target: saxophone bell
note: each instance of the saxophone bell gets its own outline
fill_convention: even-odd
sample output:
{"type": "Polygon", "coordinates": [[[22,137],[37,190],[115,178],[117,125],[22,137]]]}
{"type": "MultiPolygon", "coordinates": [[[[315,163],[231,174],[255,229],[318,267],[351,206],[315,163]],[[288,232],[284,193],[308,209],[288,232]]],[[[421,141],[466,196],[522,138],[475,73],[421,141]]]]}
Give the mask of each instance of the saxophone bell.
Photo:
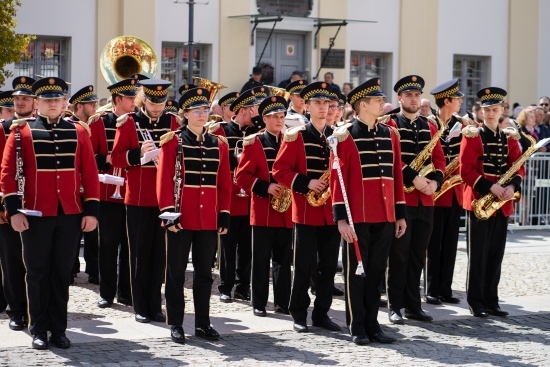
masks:
{"type": "Polygon", "coordinates": [[[330,190],[329,184],[330,174],[330,170],[326,170],[319,179],[321,181],[325,181],[326,185],[325,189],[318,193],[311,189],[306,195],[307,200],[310,205],[316,207],[324,205],[331,195],[330,190]]]}

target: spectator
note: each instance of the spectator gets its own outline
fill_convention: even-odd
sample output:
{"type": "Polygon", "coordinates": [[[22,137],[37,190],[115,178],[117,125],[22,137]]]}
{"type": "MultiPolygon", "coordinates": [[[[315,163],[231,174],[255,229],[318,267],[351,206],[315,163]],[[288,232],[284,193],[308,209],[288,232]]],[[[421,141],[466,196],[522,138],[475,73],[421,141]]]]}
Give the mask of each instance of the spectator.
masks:
{"type": "Polygon", "coordinates": [[[240,93],[242,93],[247,90],[260,86],[264,85],[261,81],[262,73],[262,71],[260,67],[253,67],[252,74],[251,78],[245,83],[241,89],[240,93]]]}
{"type": "Polygon", "coordinates": [[[386,102],[383,108],[383,115],[385,115],[389,113],[390,111],[394,109],[394,106],[390,103],[386,102]]]}
{"type": "Polygon", "coordinates": [[[108,102],[107,103],[107,98],[101,98],[99,101],[98,106],[101,107],[107,104],[108,102]]]}
{"type": "Polygon", "coordinates": [[[305,76],[305,75],[303,72],[299,71],[293,71],[289,79],[283,80],[283,81],[279,83],[278,87],[287,89],[286,88],[288,85],[289,84],[297,80],[304,80],[305,76]]]}
{"type": "Polygon", "coordinates": [[[342,89],[342,95],[343,93],[346,97],[350,91],[353,89],[353,84],[351,83],[344,83],[342,89]]]}
{"type": "Polygon", "coordinates": [[[510,117],[504,114],[499,118],[498,125],[500,130],[512,126],[514,127],[514,125],[511,125],[510,118],[510,117]]]}
{"type": "MultiPolygon", "coordinates": [[[[550,128],[543,123],[545,115],[544,110],[542,107],[536,107],[534,112],[535,118],[535,124],[534,129],[540,139],[544,139],[550,137],[550,128]]],[[[539,152],[547,152],[547,147],[543,147],[539,149],[539,152]]]]}
{"type": "Polygon", "coordinates": [[[332,72],[326,72],[324,75],[324,79],[325,83],[326,83],[332,87],[332,91],[336,93],[341,94],[342,93],[340,87],[336,84],[333,83],[334,76],[332,72]]]}
{"type": "Polygon", "coordinates": [[[512,117],[515,119],[517,119],[519,115],[524,109],[521,105],[516,105],[518,106],[514,107],[512,117]]]}
{"type": "MultiPolygon", "coordinates": [[[[538,167],[534,166],[534,172],[526,172],[525,182],[522,186],[522,193],[525,199],[520,201],[520,220],[522,225],[530,225],[530,220],[529,216],[536,194],[534,187],[534,180],[538,173],[538,167]]],[[[519,113],[517,120],[521,130],[525,135],[529,135],[537,141],[540,139],[534,128],[535,126],[535,117],[534,112],[527,109],[525,109],[519,113]]],[[[522,152],[525,152],[531,145],[531,141],[526,137],[522,135],[519,141],[522,152]]]]}
{"type": "Polygon", "coordinates": [[[549,114],[548,113],[550,109],[550,98],[546,96],[544,96],[539,99],[539,106],[543,107],[545,114],[549,114]]]}
{"type": "MultiPolygon", "coordinates": [[[[475,102],[473,106],[472,107],[472,113],[474,117],[475,122],[479,124],[483,124],[483,119],[481,110],[481,106],[480,102],[475,102]]],[[[508,115],[508,107],[509,109],[508,103],[505,101],[503,102],[504,114],[508,115]]]]}
{"type": "Polygon", "coordinates": [[[429,100],[427,99],[422,98],[421,100],[420,109],[420,115],[426,117],[432,115],[431,105],[429,100]]]}
{"type": "MultiPolygon", "coordinates": [[[[518,123],[522,132],[531,136],[537,141],[539,140],[539,137],[535,130],[535,117],[534,112],[525,109],[520,112],[517,119],[517,123],[518,123]]],[[[520,144],[523,152],[531,145],[529,140],[523,136],[522,136],[520,140],[520,144]]]]}

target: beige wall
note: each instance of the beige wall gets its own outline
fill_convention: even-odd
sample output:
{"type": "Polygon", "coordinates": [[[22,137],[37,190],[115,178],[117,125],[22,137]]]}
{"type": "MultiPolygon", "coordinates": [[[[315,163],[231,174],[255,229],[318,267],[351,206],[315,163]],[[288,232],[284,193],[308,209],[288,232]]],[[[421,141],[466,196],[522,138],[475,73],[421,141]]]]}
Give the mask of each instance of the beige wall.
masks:
{"type": "Polygon", "coordinates": [[[509,0],[509,31],[508,35],[509,41],[508,57],[509,61],[508,66],[508,99],[510,103],[518,102],[523,106],[538,102],[538,77],[537,72],[538,68],[539,16],[538,12],[539,6],[539,0],[509,0]]]}
{"type": "MultiPolygon", "coordinates": [[[[227,88],[220,91],[216,98],[218,98],[231,91],[239,91],[248,78],[252,71],[249,60],[250,56],[250,37],[251,27],[249,18],[243,19],[231,19],[227,16],[237,15],[250,14],[250,0],[222,0],[220,3],[220,11],[219,60],[212,60],[213,67],[219,67],[219,81],[214,82],[222,82],[227,88]]],[[[215,43],[212,47],[218,47],[215,43]]]]}
{"type": "MultiPolygon", "coordinates": [[[[97,55],[94,56],[98,59],[106,44],[112,39],[118,36],[125,35],[131,35],[142,39],[154,48],[155,21],[155,5],[154,1],[146,0],[97,0],[98,4],[97,25],[97,55]],[[147,14],[148,22],[135,22],[136,13],[137,15],[147,14]]],[[[108,84],[104,79],[100,70],[97,70],[96,90],[99,97],[108,97],[109,94],[107,88],[108,84]]],[[[158,61],[160,64],[160,55],[157,55],[158,61]]],[[[160,77],[160,73],[157,73],[157,77],[160,77]]]]}
{"type": "MultiPolygon", "coordinates": [[[[347,1],[319,0],[319,18],[340,19],[347,19],[348,14],[347,9],[347,1]]],[[[313,53],[312,58],[318,60],[312,64],[316,65],[315,69],[311,71],[311,79],[315,76],[322,61],[321,56],[321,48],[328,49],[330,44],[330,38],[333,38],[338,28],[337,26],[331,26],[329,27],[322,27],[318,35],[318,45],[317,49],[313,49],[313,53]]],[[[330,71],[334,72],[334,83],[338,85],[342,88],[343,83],[348,82],[349,68],[349,60],[346,60],[345,69],[326,68],[322,68],[317,79],[312,81],[324,81],[324,73],[330,71]]],[[[335,41],[333,49],[346,49],[347,37],[347,26],[342,26],[335,41]]],[[[312,37],[314,37],[316,29],[315,27],[312,37]]]]}
{"type": "Polygon", "coordinates": [[[399,73],[396,81],[402,77],[407,75],[414,74],[420,75],[426,81],[426,87],[423,96],[425,98],[430,98],[429,90],[431,86],[435,86],[437,81],[437,48],[433,45],[437,45],[437,38],[438,0],[401,0],[400,25],[400,46],[398,62],[398,69],[399,73]]]}

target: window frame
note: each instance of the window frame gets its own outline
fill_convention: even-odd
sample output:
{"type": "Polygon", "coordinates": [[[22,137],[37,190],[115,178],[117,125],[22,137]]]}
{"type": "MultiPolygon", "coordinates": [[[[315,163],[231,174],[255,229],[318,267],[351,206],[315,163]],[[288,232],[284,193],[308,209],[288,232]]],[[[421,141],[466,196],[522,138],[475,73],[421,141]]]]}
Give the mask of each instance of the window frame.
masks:
{"type": "Polygon", "coordinates": [[[375,77],[379,77],[381,80],[381,88],[387,96],[391,96],[388,92],[392,90],[392,61],[393,54],[391,53],[368,51],[352,51],[350,53],[350,59],[349,63],[350,69],[350,73],[349,82],[352,83],[354,88],[368,80],[375,77]],[[382,69],[381,73],[368,74],[367,68],[365,67],[367,58],[377,58],[381,59],[382,69]],[[358,66],[353,65],[353,57],[359,57],[358,66]]]}
{"type": "MultiPolygon", "coordinates": [[[[189,83],[184,77],[187,73],[188,69],[187,64],[187,58],[184,57],[188,52],[188,47],[184,43],[170,42],[162,42],[161,58],[160,62],[161,68],[160,73],[162,79],[171,81],[172,85],[168,89],[168,95],[170,99],[178,100],[179,96],[178,89],[181,85],[189,83]],[[165,51],[170,48],[175,49],[175,58],[164,59],[165,51]],[[174,75],[173,77],[167,77],[168,72],[174,75]]],[[[199,59],[193,58],[193,76],[196,77],[207,78],[209,64],[210,47],[206,44],[195,44],[193,47],[193,53],[199,52],[199,59]]]]}
{"type": "Polygon", "coordinates": [[[28,76],[37,79],[44,77],[58,77],[66,81],[69,74],[69,44],[70,38],[65,37],[47,36],[37,36],[36,39],[31,41],[26,49],[28,50],[32,47],[34,48],[31,52],[22,54],[22,57],[20,62],[14,64],[14,77],[21,76],[28,76]],[[41,45],[46,43],[59,43],[59,52],[52,54],[51,58],[59,57],[59,62],[47,62],[41,52],[41,45]],[[44,69],[44,66],[53,66],[53,73],[43,73],[44,69]],[[32,54],[31,58],[27,60],[27,54],[32,54]],[[19,67],[27,65],[30,67],[19,67]]]}
{"type": "Polygon", "coordinates": [[[474,103],[478,100],[477,91],[489,85],[491,70],[491,56],[454,54],[452,68],[453,78],[458,78],[460,90],[464,93],[463,102],[459,114],[464,115],[467,111],[471,111],[474,103]],[[480,69],[475,69],[472,71],[479,74],[476,76],[470,75],[470,67],[468,64],[473,61],[480,64],[480,69]],[[461,62],[460,69],[456,67],[457,60],[461,62]]]}

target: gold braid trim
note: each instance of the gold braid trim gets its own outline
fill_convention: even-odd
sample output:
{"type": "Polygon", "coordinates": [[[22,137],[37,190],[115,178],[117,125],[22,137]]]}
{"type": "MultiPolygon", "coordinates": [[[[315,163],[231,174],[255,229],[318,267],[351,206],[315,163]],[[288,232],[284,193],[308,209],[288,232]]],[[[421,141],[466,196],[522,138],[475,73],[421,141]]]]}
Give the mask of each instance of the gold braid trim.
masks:
{"type": "Polygon", "coordinates": [[[87,92],[77,98],[73,100],[72,104],[74,105],[78,103],[84,99],[90,97],[94,95],[94,92],[92,91],[88,92],[87,92]]]}
{"type": "Polygon", "coordinates": [[[253,135],[246,136],[243,141],[243,147],[251,145],[253,145],[255,141],[256,137],[259,134],[251,134],[253,135]]]}
{"type": "Polygon", "coordinates": [[[502,100],[504,99],[504,95],[498,94],[490,94],[486,95],[483,95],[481,98],[481,100],[482,102],[488,100],[494,100],[492,99],[502,100]]]}
{"type": "Polygon", "coordinates": [[[128,119],[128,114],[125,114],[119,117],[118,117],[116,121],[117,121],[116,126],[117,128],[125,124],[128,119]]]}
{"type": "Polygon", "coordinates": [[[88,134],[88,136],[92,136],[91,131],[87,123],[82,121],[76,121],[76,123],[77,123],[85,129],[88,134]]]}
{"type": "Polygon", "coordinates": [[[462,135],[468,138],[471,138],[479,136],[480,130],[477,126],[469,125],[462,129],[462,135]]]}
{"type": "Polygon", "coordinates": [[[168,114],[174,117],[176,120],[178,124],[178,125],[182,126],[183,122],[183,120],[180,116],[175,113],[171,112],[165,112],[168,114]]]}
{"type": "Polygon", "coordinates": [[[323,94],[330,98],[331,94],[327,89],[314,89],[305,94],[303,98],[305,102],[306,101],[313,95],[316,94],[323,94]]]}
{"type": "Polygon", "coordinates": [[[136,91],[137,89],[138,88],[134,85],[125,85],[115,88],[111,89],[110,92],[112,94],[119,94],[120,92],[129,91],[136,91]]]}
{"type": "Polygon", "coordinates": [[[350,135],[349,132],[348,128],[353,125],[351,123],[347,123],[343,125],[336,128],[333,133],[334,136],[337,137],[338,141],[341,142],[345,141],[349,136],[350,135]]]}
{"type": "Polygon", "coordinates": [[[380,86],[376,85],[377,86],[372,86],[363,90],[362,90],[351,97],[350,101],[350,105],[352,105],[358,100],[362,98],[369,97],[369,94],[375,91],[380,91],[381,93],[381,89],[380,86]]]}
{"type": "Polygon", "coordinates": [[[299,132],[304,130],[306,129],[305,126],[301,125],[303,126],[299,126],[286,130],[286,131],[284,135],[284,141],[287,142],[292,142],[296,140],[299,132]]]}
{"type": "Polygon", "coordinates": [[[380,117],[377,120],[378,123],[386,124],[390,120],[391,116],[389,115],[384,115],[380,117]]]}
{"type": "Polygon", "coordinates": [[[167,133],[162,135],[160,138],[160,145],[161,147],[165,144],[172,140],[176,134],[176,131],[171,131],[167,133]]]}
{"type": "Polygon", "coordinates": [[[458,86],[457,86],[453,88],[442,92],[440,93],[434,94],[434,99],[440,99],[447,98],[451,97],[456,94],[459,90],[458,86]]]}
{"type": "Polygon", "coordinates": [[[156,97],[160,97],[167,96],[168,92],[168,90],[167,89],[161,90],[157,90],[148,88],[144,86],[143,89],[145,93],[145,94],[156,97]]]}
{"type": "Polygon", "coordinates": [[[396,136],[397,136],[399,141],[400,141],[400,134],[397,128],[396,128],[392,126],[384,125],[388,127],[389,127],[391,131],[393,131],[396,136]]]}
{"type": "Polygon", "coordinates": [[[18,119],[13,121],[10,127],[10,130],[13,130],[14,128],[21,127],[27,124],[27,121],[24,119],[18,119]]]}
{"type": "Polygon", "coordinates": [[[224,143],[229,146],[228,142],[225,136],[217,135],[216,136],[219,140],[220,141],[224,143]]]}
{"type": "Polygon", "coordinates": [[[396,93],[398,94],[402,91],[411,87],[416,87],[414,88],[422,89],[422,87],[420,83],[406,83],[399,87],[396,93]]]}
{"type": "Polygon", "coordinates": [[[221,124],[218,122],[213,122],[208,125],[208,132],[211,134],[215,133],[220,127],[221,129],[221,124]]]}
{"type": "Polygon", "coordinates": [[[95,122],[99,120],[103,115],[106,115],[106,112],[102,113],[98,113],[93,115],[88,119],[87,124],[90,125],[95,122]]]}

